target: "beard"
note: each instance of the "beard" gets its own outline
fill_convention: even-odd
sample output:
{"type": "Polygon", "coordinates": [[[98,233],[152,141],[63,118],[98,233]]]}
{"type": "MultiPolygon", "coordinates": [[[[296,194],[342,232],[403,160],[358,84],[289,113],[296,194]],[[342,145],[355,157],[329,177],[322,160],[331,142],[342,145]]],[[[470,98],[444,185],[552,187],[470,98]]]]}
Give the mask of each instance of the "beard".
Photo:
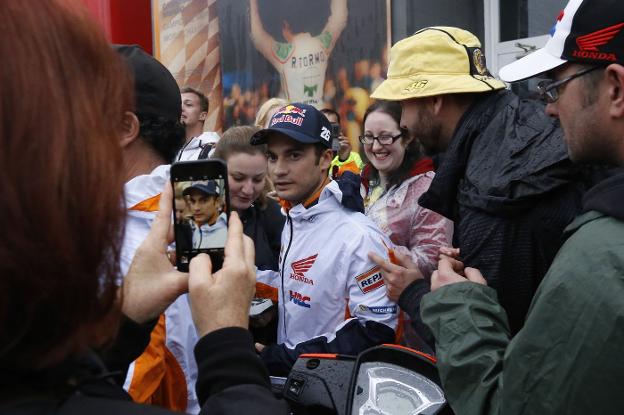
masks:
{"type": "Polygon", "coordinates": [[[433,118],[432,114],[424,114],[424,116],[419,118],[418,122],[411,131],[412,136],[419,141],[426,155],[431,156],[444,152],[446,149],[442,148],[441,137],[441,130],[442,128],[441,123],[437,123],[433,118]]]}

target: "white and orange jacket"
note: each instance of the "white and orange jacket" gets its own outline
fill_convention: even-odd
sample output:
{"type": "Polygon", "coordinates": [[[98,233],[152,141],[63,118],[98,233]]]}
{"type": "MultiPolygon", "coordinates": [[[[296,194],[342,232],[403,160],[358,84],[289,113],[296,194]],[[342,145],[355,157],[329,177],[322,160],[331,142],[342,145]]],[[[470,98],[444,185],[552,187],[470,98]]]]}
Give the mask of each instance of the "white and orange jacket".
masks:
{"type": "MultiPolygon", "coordinates": [[[[198,340],[198,336],[193,323],[187,295],[181,295],[161,316],[151,335],[150,343],[143,354],[130,366],[124,387],[136,402],[159,405],[174,410],[191,413],[198,413],[200,409],[196,396],[195,387],[197,376],[197,366],[192,352],[198,340]]],[[[127,182],[124,189],[127,209],[127,218],[121,257],[121,267],[122,275],[126,275],[136,250],[148,234],[159,207],[160,194],[165,184],[169,179],[169,165],[156,167],[150,174],[138,176],[127,182]]]]}
{"type": "Polygon", "coordinates": [[[300,353],[336,353],[356,355],[361,351],[376,344],[394,342],[398,319],[398,306],[387,298],[385,285],[379,269],[367,256],[370,251],[387,258],[392,243],[365,214],[343,207],[343,194],[337,182],[331,181],[312,201],[313,205],[298,204],[287,211],[287,220],[282,233],[282,242],[279,271],[257,271],[258,286],[257,294],[266,296],[276,289],[279,305],[278,344],[269,346],[260,354],[272,374],[285,374],[300,353]]]}

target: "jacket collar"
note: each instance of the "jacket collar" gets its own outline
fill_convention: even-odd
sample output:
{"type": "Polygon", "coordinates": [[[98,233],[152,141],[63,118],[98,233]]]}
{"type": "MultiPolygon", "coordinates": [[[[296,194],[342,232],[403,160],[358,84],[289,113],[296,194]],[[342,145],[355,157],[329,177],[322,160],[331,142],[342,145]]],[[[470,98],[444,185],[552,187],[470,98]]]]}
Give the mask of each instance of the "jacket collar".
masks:
{"type": "Polygon", "coordinates": [[[624,221],[624,166],[614,171],[613,175],[602,181],[593,187],[584,195],[582,204],[584,212],[596,211],[619,220],[624,221]]]}
{"type": "Polygon", "coordinates": [[[325,187],[321,189],[319,197],[314,198],[310,197],[307,201],[307,206],[301,203],[291,207],[287,210],[284,207],[284,211],[287,212],[291,219],[296,220],[303,220],[308,219],[319,214],[333,210],[341,205],[342,201],[342,193],[337,182],[332,180],[325,187]]]}
{"type": "Polygon", "coordinates": [[[624,208],[621,201],[624,200],[624,168],[614,170],[612,175],[600,182],[585,193],[582,202],[583,213],[572,221],[566,228],[563,235],[568,238],[581,227],[591,221],[607,216],[611,217],[624,222],[624,208]]]}
{"type": "Polygon", "coordinates": [[[289,201],[281,199],[279,200],[280,206],[285,210],[283,211],[288,212],[295,206],[303,205],[302,206],[307,209],[317,204],[322,192],[325,188],[331,181],[328,175],[319,186],[316,191],[305,200],[301,203],[294,205],[289,201]]]}
{"type": "MultiPolygon", "coordinates": [[[[411,169],[409,173],[409,177],[414,177],[425,173],[429,171],[433,171],[435,166],[432,159],[428,157],[423,157],[415,162],[411,169]]],[[[364,187],[366,193],[368,193],[370,185],[371,176],[373,172],[372,166],[369,162],[364,168],[361,174],[361,180],[364,187]]]]}

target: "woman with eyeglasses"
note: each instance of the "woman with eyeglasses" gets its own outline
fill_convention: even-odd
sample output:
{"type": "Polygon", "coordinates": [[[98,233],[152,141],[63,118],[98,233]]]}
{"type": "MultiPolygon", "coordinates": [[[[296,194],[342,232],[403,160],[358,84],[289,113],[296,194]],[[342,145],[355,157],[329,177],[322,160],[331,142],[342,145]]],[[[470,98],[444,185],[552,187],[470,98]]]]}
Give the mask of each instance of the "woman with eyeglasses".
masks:
{"type": "MultiPolygon", "coordinates": [[[[400,127],[401,109],[400,102],[378,101],[368,108],[364,116],[364,133],[359,138],[369,162],[362,171],[365,212],[390,238],[397,247],[397,254],[406,256],[416,265],[425,278],[429,278],[437,263],[440,247],[452,246],[453,223],[438,214],[419,206],[418,199],[428,188],[434,175],[432,161],[422,155],[421,148],[417,140],[409,136],[406,129],[400,127]]],[[[389,293],[392,300],[399,300],[389,293]]]]}

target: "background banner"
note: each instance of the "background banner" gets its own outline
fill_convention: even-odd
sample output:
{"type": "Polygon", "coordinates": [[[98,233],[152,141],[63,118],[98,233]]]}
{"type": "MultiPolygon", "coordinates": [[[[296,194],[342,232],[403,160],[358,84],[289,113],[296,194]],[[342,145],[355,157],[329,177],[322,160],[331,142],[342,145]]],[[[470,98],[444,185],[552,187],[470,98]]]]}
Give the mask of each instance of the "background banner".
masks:
{"type": "Polygon", "coordinates": [[[389,0],[223,0],[218,2],[218,10],[221,45],[221,66],[223,75],[224,127],[253,124],[258,107],[270,97],[281,97],[293,101],[306,102],[321,108],[331,108],[340,112],[345,133],[352,140],[355,148],[363,114],[369,103],[370,91],[380,83],[386,71],[389,46],[389,0]]]}
{"type": "Polygon", "coordinates": [[[177,81],[180,87],[189,86],[201,91],[209,98],[209,114],[204,126],[204,130],[221,132],[223,127],[222,118],[223,111],[222,104],[222,98],[219,37],[219,20],[217,16],[217,0],[152,0],[152,8],[154,39],[154,56],[162,62],[170,71],[177,81]]]}

